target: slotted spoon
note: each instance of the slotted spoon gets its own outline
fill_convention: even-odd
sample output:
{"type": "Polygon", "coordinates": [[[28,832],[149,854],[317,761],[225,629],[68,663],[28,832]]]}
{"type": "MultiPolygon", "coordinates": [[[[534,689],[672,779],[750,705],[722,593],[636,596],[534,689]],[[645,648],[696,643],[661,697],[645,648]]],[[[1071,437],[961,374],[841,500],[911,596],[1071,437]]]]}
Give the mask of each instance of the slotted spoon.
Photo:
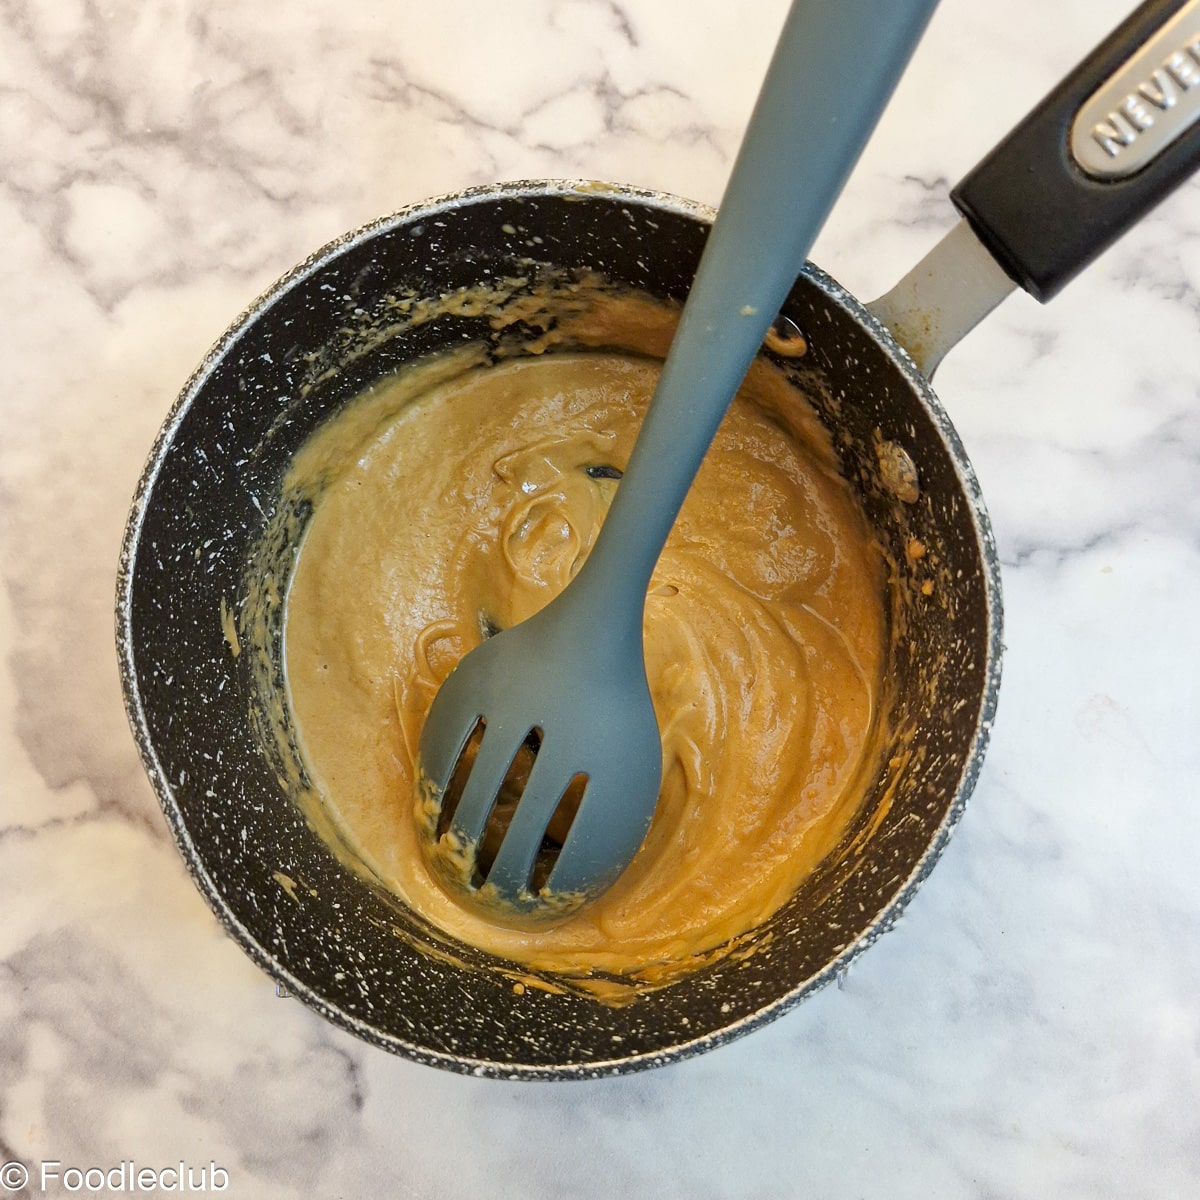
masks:
{"type": "Polygon", "coordinates": [[[483,738],[444,835],[469,862],[483,838],[506,776],[522,745],[538,745],[533,767],[485,880],[464,881],[526,908],[566,898],[590,898],[608,886],[629,863],[649,829],[661,781],[662,749],[643,658],[643,609],[650,576],[709,444],[928,20],[937,0],[796,0],[790,9],[650,407],[609,513],[586,562],[565,591],[532,618],[483,642],[460,662],[437,693],[419,742],[419,771],[436,805],[445,796],[465,748],[482,721],[483,738]],[[545,884],[535,892],[530,881],[545,832],[566,788],[581,774],[587,778],[582,799],[545,884]]]}

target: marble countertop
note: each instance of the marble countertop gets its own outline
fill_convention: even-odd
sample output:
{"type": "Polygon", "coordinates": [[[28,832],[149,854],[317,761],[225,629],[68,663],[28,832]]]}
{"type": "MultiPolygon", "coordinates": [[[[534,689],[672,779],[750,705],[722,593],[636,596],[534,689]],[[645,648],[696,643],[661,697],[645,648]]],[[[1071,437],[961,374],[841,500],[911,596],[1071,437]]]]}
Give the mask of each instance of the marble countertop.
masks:
{"type": "MultiPolygon", "coordinates": [[[[188,878],[142,770],[122,710],[112,630],[113,578],[128,502],[157,428],[180,385],[230,318],[292,264],[343,230],[423,197],[493,180],[546,176],[602,177],[717,202],[785,7],[782,0],[517,0],[509,4],[172,3],[167,0],[13,0],[0,8],[0,298],[5,370],[0,409],[0,1155],[34,1171],[21,1195],[42,1195],[38,1166],[220,1165],[235,1197],[880,1197],[1182,1197],[1200,1194],[1200,452],[1200,186],[1190,182],[1046,308],[1016,295],[947,359],[937,382],[982,480],[999,542],[1007,604],[1005,680],[991,750],[972,804],[943,860],[900,922],[843,980],[760,1032],[694,1060],[635,1076],[589,1083],[513,1084],[464,1078],[393,1058],[334,1028],[275,988],[225,935],[188,878]]],[[[880,293],[955,221],[947,187],[1131,6],[1131,0],[946,0],[812,257],[860,296],[880,293]]]]}

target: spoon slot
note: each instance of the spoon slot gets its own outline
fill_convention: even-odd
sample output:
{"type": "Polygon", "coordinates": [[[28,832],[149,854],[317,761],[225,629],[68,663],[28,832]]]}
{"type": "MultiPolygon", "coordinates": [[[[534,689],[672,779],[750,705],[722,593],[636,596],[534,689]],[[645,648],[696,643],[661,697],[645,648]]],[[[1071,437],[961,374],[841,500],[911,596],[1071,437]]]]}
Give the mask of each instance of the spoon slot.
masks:
{"type": "Polygon", "coordinates": [[[510,763],[498,790],[498,795],[478,843],[475,861],[475,873],[471,884],[477,888],[489,879],[535,764],[542,742],[542,729],[535,727],[526,735],[510,763]]]}
{"type": "Polygon", "coordinates": [[[589,776],[581,772],[575,775],[561,797],[550,819],[537,856],[529,882],[529,890],[536,894],[542,893],[557,862],[582,799],[589,776]]]}
{"type": "Polygon", "coordinates": [[[471,768],[477,756],[486,728],[486,720],[481,716],[476,722],[456,762],[449,782],[443,793],[436,828],[435,839],[441,839],[450,829],[464,791],[471,768]]]}

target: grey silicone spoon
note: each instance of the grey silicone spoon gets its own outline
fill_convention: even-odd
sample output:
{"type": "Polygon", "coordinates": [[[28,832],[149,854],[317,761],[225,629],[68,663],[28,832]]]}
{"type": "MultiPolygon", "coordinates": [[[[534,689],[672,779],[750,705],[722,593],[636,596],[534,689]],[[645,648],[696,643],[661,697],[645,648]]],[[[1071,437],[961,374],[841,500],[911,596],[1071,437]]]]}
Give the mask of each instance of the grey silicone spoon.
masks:
{"type": "Polygon", "coordinates": [[[531,874],[548,823],[574,777],[587,776],[583,797],[541,896],[592,896],[610,884],[631,860],[648,830],[660,787],[662,748],[645,672],[643,653],[643,608],[652,570],[714,434],[932,13],[937,0],[795,0],[786,20],[650,407],[604,525],[583,567],[561,595],[530,619],[489,639],[465,656],[439,690],[421,735],[418,764],[434,801],[439,803],[480,720],[485,727],[475,760],[449,822],[449,833],[459,850],[479,846],[507,771],[531,731],[541,734],[536,759],[486,881],[502,898],[528,906],[540,902],[531,892],[531,874]]]}

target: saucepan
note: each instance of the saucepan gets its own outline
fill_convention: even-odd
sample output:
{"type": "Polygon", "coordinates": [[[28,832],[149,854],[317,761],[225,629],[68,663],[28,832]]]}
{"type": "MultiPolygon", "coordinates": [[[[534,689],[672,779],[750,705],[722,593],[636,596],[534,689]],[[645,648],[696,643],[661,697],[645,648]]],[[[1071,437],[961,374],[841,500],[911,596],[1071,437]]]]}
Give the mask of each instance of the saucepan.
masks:
{"type": "Polygon", "coordinates": [[[267,619],[256,640],[239,620],[267,555],[283,584],[295,545],[264,545],[291,458],[312,432],[367,385],[428,354],[497,335],[484,317],[444,304],[435,320],[411,320],[413,297],[443,297],[487,282],[555,271],[682,301],[693,276],[713,213],[686,200],[613,185],[559,181],[484,187],[406,209],[336,240],[285,276],[230,327],[185,386],[154,444],[131,509],[118,572],[117,637],[127,712],[143,761],[188,868],[219,919],[250,956],[293,995],[358,1037],[416,1060],[464,1072],[510,1078],[574,1078],[641,1069],[704,1051],[778,1016],[833,978],[895,922],[951,837],[981,768],[1000,681],[1001,605],[998,559],[974,471],[928,379],[944,352],[1017,285],[1046,300],[1200,161],[1200,0],[1145,3],[953,191],[964,221],[884,299],[865,307],[815,265],[802,272],[779,317],[786,333],[804,335],[803,357],[777,356],[831,431],[844,470],[890,563],[891,644],[886,677],[898,743],[886,749],[843,841],[737,955],[715,956],[678,980],[617,1005],[548,977],[515,986],[513,965],[464,946],[448,947],[396,898],[322,838],[290,794],[287,741],[265,736],[262,714],[284,691],[279,621],[267,619]]]}

